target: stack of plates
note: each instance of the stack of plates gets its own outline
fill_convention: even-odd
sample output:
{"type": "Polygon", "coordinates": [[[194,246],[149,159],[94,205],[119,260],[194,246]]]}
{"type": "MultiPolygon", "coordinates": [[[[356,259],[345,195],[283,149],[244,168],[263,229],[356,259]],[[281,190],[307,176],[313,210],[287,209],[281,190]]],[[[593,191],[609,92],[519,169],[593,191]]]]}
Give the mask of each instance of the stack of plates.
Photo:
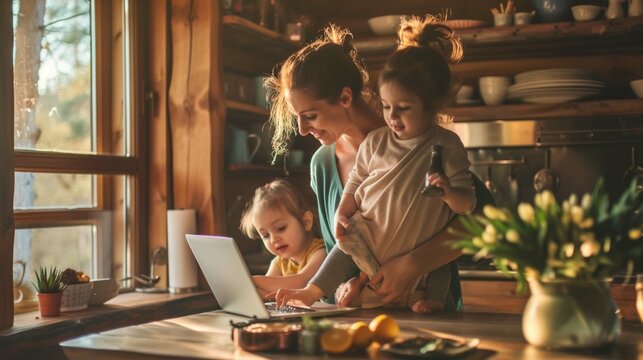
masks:
{"type": "Polygon", "coordinates": [[[572,68],[567,69],[563,68],[557,68],[531,71],[520,73],[515,76],[516,84],[509,86],[508,91],[508,95],[509,99],[518,99],[526,102],[537,103],[559,103],[577,100],[586,97],[600,94],[605,86],[605,82],[595,80],[593,76],[588,70],[572,68]]]}

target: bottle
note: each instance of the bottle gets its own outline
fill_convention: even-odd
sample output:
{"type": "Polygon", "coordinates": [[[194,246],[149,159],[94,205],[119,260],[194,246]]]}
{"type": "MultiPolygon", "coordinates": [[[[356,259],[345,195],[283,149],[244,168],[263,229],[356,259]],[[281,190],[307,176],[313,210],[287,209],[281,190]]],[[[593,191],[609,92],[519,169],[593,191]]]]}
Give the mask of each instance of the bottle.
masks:
{"type": "Polygon", "coordinates": [[[431,197],[439,197],[443,195],[444,191],[442,188],[435,186],[429,184],[429,176],[434,173],[443,173],[444,171],[442,161],[442,145],[435,145],[431,147],[431,155],[430,159],[429,168],[425,176],[425,186],[423,190],[422,189],[422,194],[431,197]]]}

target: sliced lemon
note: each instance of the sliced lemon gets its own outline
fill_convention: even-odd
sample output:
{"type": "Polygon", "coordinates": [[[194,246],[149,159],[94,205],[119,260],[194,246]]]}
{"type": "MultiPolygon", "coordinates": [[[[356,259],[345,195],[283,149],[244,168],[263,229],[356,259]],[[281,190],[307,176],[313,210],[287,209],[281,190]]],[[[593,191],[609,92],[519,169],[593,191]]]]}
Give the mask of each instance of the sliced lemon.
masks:
{"type": "Polygon", "coordinates": [[[348,329],[344,328],[332,328],[324,332],[323,332],[320,338],[320,343],[321,347],[326,353],[335,354],[340,354],[345,352],[351,347],[352,343],[352,338],[350,333],[348,329]]]}
{"type": "Polygon", "coordinates": [[[385,314],[381,314],[376,317],[370,322],[369,327],[372,332],[373,332],[375,341],[381,344],[387,343],[393,340],[399,336],[400,331],[399,326],[395,320],[385,314]]]}
{"type": "Polygon", "coordinates": [[[365,349],[372,343],[374,336],[373,332],[370,329],[368,324],[362,321],[359,321],[354,323],[350,326],[349,330],[352,336],[352,344],[354,348],[360,350],[365,349]]]}

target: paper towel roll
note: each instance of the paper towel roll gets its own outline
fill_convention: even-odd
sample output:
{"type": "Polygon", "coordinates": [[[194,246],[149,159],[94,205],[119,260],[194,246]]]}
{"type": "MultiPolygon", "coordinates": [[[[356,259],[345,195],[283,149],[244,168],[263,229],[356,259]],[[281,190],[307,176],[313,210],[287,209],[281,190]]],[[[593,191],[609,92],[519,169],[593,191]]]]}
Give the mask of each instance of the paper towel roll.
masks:
{"type": "Polygon", "coordinates": [[[168,252],[168,270],[169,274],[168,285],[169,291],[174,293],[187,292],[196,289],[198,285],[197,264],[186,240],[185,235],[196,233],[196,213],[194,209],[181,209],[177,210],[168,210],[167,214],[168,252]]]}

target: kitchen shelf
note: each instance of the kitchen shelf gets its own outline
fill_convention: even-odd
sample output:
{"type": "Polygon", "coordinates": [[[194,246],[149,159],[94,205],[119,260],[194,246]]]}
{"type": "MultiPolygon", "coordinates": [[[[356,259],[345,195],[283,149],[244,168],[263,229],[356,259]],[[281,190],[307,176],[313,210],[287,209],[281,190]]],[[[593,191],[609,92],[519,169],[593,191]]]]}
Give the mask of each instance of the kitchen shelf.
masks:
{"type": "MultiPolygon", "coordinates": [[[[228,164],[227,169],[231,172],[263,172],[284,173],[284,168],[282,164],[273,166],[268,165],[248,164],[228,164]]],[[[308,164],[300,166],[292,167],[288,167],[288,172],[291,173],[301,174],[309,172],[309,166],[308,164]]]]}
{"type": "Polygon", "coordinates": [[[249,104],[231,100],[226,100],[226,107],[229,113],[228,118],[237,120],[254,121],[267,121],[269,116],[269,110],[255,105],[253,104],[249,104]]]}
{"type": "Polygon", "coordinates": [[[233,164],[229,164],[227,168],[228,170],[233,172],[242,171],[249,171],[278,172],[282,172],[283,168],[280,166],[272,166],[266,165],[248,164],[235,163],[233,164]]]}
{"type": "Polygon", "coordinates": [[[224,67],[238,71],[257,74],[262,73],[269,73],[274,65],[280,62],[295,51],[302,44],[290,40],[284,35],[259,25],[253,22],[235,15],[226,15],[222,17],[222,31],[224,58],[224,67]]]}
{"type": "Polygon", "coordinates": [[[600,100],[562,103],[556,104],[508,104],[492,106],[448,107],[444,112],[453,116],[455,122],[495,121],[500,120],[546,119],[551,118],[576,118],[606,116],[619,116],[643,114],[643,99],[619,99],[617,100],[600,100]]]}
{"type": "MultiPolygon", "coordinates": [[[[464,61],[510,58],[578,54],[622,52],[640,53],[643,49],[643,16],[608,20],[601,20],[585,22],[566,22],[497,27],[490,27],[456,30],[464,46],[464,61]]],[[[395,36],[372,38],[353,42],[360,53],[371,67],[383,64],[395,47],[395,36]]]]}

